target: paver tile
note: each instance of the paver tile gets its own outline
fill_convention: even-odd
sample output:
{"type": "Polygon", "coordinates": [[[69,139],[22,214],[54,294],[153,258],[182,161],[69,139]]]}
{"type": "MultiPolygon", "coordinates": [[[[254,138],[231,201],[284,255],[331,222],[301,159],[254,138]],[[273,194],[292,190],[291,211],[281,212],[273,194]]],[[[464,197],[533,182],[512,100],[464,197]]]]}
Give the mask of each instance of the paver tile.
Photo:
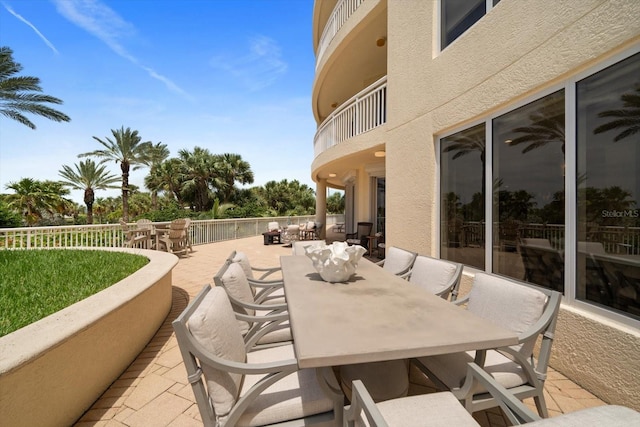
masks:
{"type": "Polygon", "coordinates": [[[167,426],[182,413],[191,406],[192,402],[168,393],[163,393],[138,410],[130,416],[126,418],[123,422],[130,427],[158,427],[167,426]]]}
{"type": "Polygon", "coordinates": [[[174,382],[161,376],[154,374],[152,374],[142,379],[135,389],[126,399],[125,404],[129,407],[135,410],[138,410],[152,401],[159,396],[174,384],[174,382]]]}

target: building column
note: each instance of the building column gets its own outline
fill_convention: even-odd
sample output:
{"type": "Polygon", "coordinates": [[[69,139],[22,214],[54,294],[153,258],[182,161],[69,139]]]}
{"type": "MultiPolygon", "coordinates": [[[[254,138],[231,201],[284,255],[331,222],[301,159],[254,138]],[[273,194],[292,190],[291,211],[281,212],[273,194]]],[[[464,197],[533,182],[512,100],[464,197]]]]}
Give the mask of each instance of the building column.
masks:
{"type": "Polygon", "coordinates": [[[327,191],[327,179],[319,179],[316,185],[316,207],[315,222],[324,224],[318,237],[320,239],[325,239],[326,235],[327,224],[326,211],[326,207],[327,199],[326,201],[327,191]]]}

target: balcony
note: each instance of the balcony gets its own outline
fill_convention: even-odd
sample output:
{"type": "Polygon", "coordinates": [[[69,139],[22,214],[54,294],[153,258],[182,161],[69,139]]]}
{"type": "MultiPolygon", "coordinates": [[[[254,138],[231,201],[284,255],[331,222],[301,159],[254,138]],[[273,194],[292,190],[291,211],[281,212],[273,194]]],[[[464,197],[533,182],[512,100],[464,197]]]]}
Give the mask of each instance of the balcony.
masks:
{"type": "Polygon", "coordinates": [[[316,68],[317,68],[327,48],[342,26],[347,22],[350,17],[365,0],[342,0],[337,3],[328,20],[319,41],[316,56],[316,68]]]}
{"type": "Polygon", "coordinates": [[[314,138],[314,158],[325,151],[349,139],[369,131],[385,124],[387,119],[387,102],[386,98],[387,80],[385,76],[360,92],[338,107],[319,127],[314,138]]]}

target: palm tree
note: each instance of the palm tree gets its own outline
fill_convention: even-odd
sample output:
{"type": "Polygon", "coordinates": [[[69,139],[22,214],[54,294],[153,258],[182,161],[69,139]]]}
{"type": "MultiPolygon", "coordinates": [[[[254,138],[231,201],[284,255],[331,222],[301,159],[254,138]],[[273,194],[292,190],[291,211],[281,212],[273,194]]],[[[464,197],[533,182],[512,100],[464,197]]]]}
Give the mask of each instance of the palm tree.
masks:
{"type": "Polygon", "coordinates": [[[215,181],[216,186],[224,204],[231,202],[236,192],[235,183],[238,182],[242,184],[252,184],[254,181],[254,175],[248,162],[243,160],[239,154],[226,153],[217,157],[216,168],[218,172],[219,176],[215,181]]]}
{"type": "Polygon", "coordinates": [[[153,178],[156,174],[156,171],[161,164],[169,157],[170,152],[166,144],[159,142],[156,145],[150,144],[146,159],[142,162],[150,168],[149,175],[145,179],[145,185],[151,192],[151,206],[153,210],[157,209],[157,194],[162,188],[161,183],[153,178]]]}
{"type": "Polygon", "coordinates": [[[85,161],[80,161],[79,164],[75,164],[75,170],[67,165],[63,165],[63,169],[58,174],[65,179],[64,185],[77,190],[84,190],[84,202],[87,208],[87,224],[93,224],[93,206],[95,199],[95,189],[104,190],[110,188],[119,188],[113,184],[119,181],[118,177],[114,175],[110,175],[106,169],[106,165],[102,164],[97,164],[90,158],[85,161]]]}
{"type": "Polygon", "coordinates": [[[106,136],[106,142],[95,136],[92,137],[105,147],[103,149],[77,155],[81,157],[93,156],[106,160],[104,161],[112,160],[120,164],[122,175],[122,194],[123,220],[128,222],[128,216],[129,174],[131,169],[136,170],[141,168],[147,161],[149,149],[151,142],[142,142],[137,130],[132,131],[130,128],[121,127],[120,129],[112,129],[113,140],[106,136]]]}
{"type": "Polygon", "coordinates": [[[613,142],[617,142],[627,137],[640,132],[640,86],[635,89],[635,93],[628,93],[622,94],[620,98],[623,102],[623,109],[603,111],[598,114],[599,117],[612,117],[616,119],[595,128],[594,133],[596,134],[619,128],[626,128],[613,138],[613,142]]]}
{"type": "Polygon", "coordinates": [[[219,177],[216,167],[216,158],[206,149],[196,146],[192,152],[185,149],[179,151],[179,159],[181,160],[184,175],[184,179],[182,187],[182,193],[185,198],[190,201],[195,210],[199,212],[209,210],[212,206],[211,184],[215,182],[219,177]]]}
{"type": "Polygon", "coordinates": [[[58,122],[72,120],[63,113],[43,104],[47,103],[56,104],[63,104],[60,99],[47,95],[42,94],[39,78],[27,76],[14,76],[22,70],[23,66],[13,60],[13,51],[8,47],[0,47],[0,113],[4,116],[15,120],[33,129],[37,127],[23,114],[27,113],[39,115],[58,122]]]}
{"type": "Polygon", "coordinates": [[[6,185],[6,189],[11,189],[16,193],[6,195],[6,200],[9,206],[19,211],[22,215],[28,225],[33,225],[43,218],[45,213],[53,215],[56,213],[64,213],[64,209],[70,202],[62,197],[69,192],[64,189],[60,183],[49,181],[40,181],[29,178],[24,178],[16,182],[10,182],[6,185]]]}
{"type": "Polygon", "coordinates": [[[180,159],[172,158],[164,161],[155,167],[145,179],[145,186],[148,188],[166,192],[171,195],[171,197],[181,205],[183,204],[182,186],[184,173],[184,169],[183,164],[180,159]]]}

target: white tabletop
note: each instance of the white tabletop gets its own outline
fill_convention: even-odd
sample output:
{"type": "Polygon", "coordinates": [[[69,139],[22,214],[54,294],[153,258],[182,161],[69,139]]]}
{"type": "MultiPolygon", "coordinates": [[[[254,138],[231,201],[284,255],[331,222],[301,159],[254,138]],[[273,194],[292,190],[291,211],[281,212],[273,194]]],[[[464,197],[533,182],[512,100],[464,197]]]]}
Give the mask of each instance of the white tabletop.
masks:
{"type": "Polygon", "coordinates": [[[356,274],[349,283],[329,283],[322,280],[306,256],[282,256],[281,262],[286,298],[288,304],[295,351],[300,368],[325,367],[367,362],[409,358],[471,350],[479,350],[517,344],[517,336],[513,332],[492,324],[386,271],[365,259],[360,260],[356,274]]]}

